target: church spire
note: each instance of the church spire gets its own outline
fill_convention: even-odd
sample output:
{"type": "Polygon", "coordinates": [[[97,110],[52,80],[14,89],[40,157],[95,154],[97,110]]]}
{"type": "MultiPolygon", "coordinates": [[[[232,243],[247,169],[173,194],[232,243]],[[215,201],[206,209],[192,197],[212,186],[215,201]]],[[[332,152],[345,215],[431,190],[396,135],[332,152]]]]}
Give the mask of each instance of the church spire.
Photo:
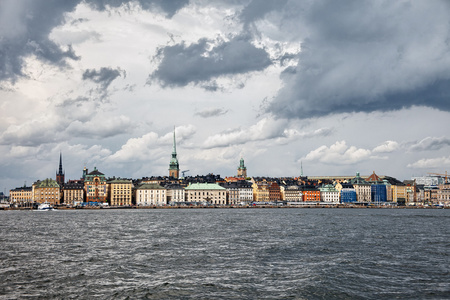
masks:
{"type": "Polygon", "coordinates": [[[58,184],[62,187],[64,184],[65,180],[65,176],[62,165],[62,153],[60,152],[59,169],[57,173],[56,174],[56,180],[58,184]]]}
{"type": "Polygon", "coordinates": [[[173,139],[173,148],[172,155],[169,166],[169,177],[179,178],[179,163],[177,158],[176,147],[175,128],[174,126],[173,139]]]}

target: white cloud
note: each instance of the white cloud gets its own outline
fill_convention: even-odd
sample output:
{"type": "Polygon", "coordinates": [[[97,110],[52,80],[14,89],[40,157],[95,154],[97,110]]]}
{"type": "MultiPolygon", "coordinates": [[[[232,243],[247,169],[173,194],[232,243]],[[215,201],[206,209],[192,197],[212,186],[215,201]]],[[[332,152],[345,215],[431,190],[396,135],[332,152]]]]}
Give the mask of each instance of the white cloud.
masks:
{"type": "MultiPolygon", "coordinates": [[[[116,152],[108,158],[108,161],[122,163],[140,161],[154,161],[167,156],[171,151],[171,146],[173,143],[173,132],[169,132],[163,136],[159,136],[156,132],[150,132],[138,138],[131,138],[116,152]]],[[[186,140],[192,137],[195,132],[195,127],[191,125],[177,127],[175,130],[177,146],[181,144],[186,140]]]]}
{"type": "Polygon", "coordinates": [[[253,125],[247,129],[238,128],[236,129],[231,129],[225,132],[221,133],[208,137],[204,143],[204,147],[207,148],[222,147],[239,144],[243,144],[252,141],[256,141],[270,139],[282,136],[284,132],[287,121],[283,120],[277,120],[270,118],[264,118],[256,123],[258,124],[253,125]]]}
{"type": "Polygon", "coordinates": [[[374,148],[373,151],[375,153],[390,153],[398,149],[399,148],[399,144],[395,141],[385,141],[384,143],[374,148]]]}
{"type": "Polygon", "coordinates": [[[430,168],[435,168],[447,166],[450,166],[450,157],[441,157],[439,158],[433,158],[421,159],[413,163],[407,165],[408,168],[425,168],[423,169],[430,168]]]}
{"type": "Polygon", "coordinates": [[[344,140],[342,141],[338,141],[334,144],[329,147],[324,145],[308,153],[305,157],[299,160],[311,161],[315,161],[327,164],[341,165],[350,164],[354,164],[371,158],[371,151],[366,149],[358,148],[354,146],[348,146],[344,140]]]}

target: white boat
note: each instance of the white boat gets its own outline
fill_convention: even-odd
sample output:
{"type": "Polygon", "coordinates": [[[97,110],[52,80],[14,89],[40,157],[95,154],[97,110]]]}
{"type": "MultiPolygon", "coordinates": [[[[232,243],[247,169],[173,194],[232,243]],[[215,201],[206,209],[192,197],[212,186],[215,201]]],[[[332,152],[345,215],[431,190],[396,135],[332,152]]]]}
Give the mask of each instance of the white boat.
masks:
{"type": "Polygon", "coordinates": [[[39,205],[38,208],[39,211],[43,211],[54,210],[54,208],[48,203],[43,203],[39,205]]]}

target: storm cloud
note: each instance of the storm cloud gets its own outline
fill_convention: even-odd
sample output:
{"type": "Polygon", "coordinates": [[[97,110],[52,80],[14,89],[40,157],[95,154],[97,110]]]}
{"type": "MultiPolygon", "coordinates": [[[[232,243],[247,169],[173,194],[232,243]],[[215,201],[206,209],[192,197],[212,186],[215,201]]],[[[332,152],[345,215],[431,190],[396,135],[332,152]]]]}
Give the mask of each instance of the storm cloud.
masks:
{"type": "Polygon", "coordinates": [[[144,10],[160,11],[168,17],[172,17],[176,12],[188,4],[190,0],[179,0],[171,1],[155,0],[151,1],[111,0],[66,0],[62,1],[54,0],[2,0],[0,4],[0,81],[8,80],[14,83],[18,78],[28,76],[24,70],[27,57],[34,56],[43,62],[62,67],[68,67],[67,60],[80,60],[71,45],[58,45],[50,39],[49,35],[53,28],[63,24],[65,20],[65,14],[71,12],[81,3],[87,3],[93,8],[101,11],[126,5],[130,3],[138,3],[144,10]]]}
{"type": "Polygon", "coordinates": [[[450,4],[445,1],[422,2],[414,1],[322,1],[295,3],[291,0],[281,14],[285,17],[282,30],[292,33],[290,38],[298,38],[301,44],[297,65],[286,70],[282,75],[284,85],[267,110],[280,117],[295,118],[307,118],[345,112],[364,112],[397,110],[413,106],[427,106],[450,111],[450,93],[450,32],[448,25],[450,21],[450,4]],[[297,14],[297,19],[288,17],[297,14]]]}
{"type": "Polygon", "coordinates": [[[35,0],[16,1],[12,0],[0,1],[0,81],[7,80],[14,82],[19,78],[26,75],[23,70],[26,57],[33,55],[41,61],[61,67],[66,66],[66,59],[70,59],[74,60],[79,59],[69,44],[63,48],[51,41],[48,36],[53,28],[63,23],[64,19],[64,13],[73,10],[80,0],[57,1],[35,0]]]}
{"type": "Polygon", "coordinates": [[[167,46],[159,49],[156,58],[161,60],[159,67],[149,76],[149,84],[153,80],[159,81],[163,87],[176,86],[185,86],[191,83],[197,84],[208,81],[223,76],[249,73],[250,72],[263,70],[272,64],[269,54],[263,49],[255,47],[251,42],[248,37],[238,36],[228,41],[220,40],[209,40],[204,38],[193,44],[187,46],[184,42],[173,46],[167,46]]]}
{"type": "Polygon", "coordinates": [[[102,89],[106,90],[112,82],[113,81],[118,77],[122,76],[126,77],[126,72],[120,69],[121,68],[114,69],[107,67],[103,67],[98,70],[98,71],[94,69],[88,69],[83,73],[82,78],[84,80],[90,80],[98,84],[99,84],[102,89]]]}

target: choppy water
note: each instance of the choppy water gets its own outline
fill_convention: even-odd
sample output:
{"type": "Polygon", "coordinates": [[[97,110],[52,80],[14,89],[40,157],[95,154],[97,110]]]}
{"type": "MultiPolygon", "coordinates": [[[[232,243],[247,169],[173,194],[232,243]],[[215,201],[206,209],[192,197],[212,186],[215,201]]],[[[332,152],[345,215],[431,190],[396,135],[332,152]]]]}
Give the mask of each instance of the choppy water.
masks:
{"type": "Polygon", "coordinates": [[[115,299],[357,299],[450,299],[450,233],[450,210],[360,209],[300,209],[202,209],[138,210],[81,210],[44,212],[22,211],[0,211],[0,298],[115,299]]]}

